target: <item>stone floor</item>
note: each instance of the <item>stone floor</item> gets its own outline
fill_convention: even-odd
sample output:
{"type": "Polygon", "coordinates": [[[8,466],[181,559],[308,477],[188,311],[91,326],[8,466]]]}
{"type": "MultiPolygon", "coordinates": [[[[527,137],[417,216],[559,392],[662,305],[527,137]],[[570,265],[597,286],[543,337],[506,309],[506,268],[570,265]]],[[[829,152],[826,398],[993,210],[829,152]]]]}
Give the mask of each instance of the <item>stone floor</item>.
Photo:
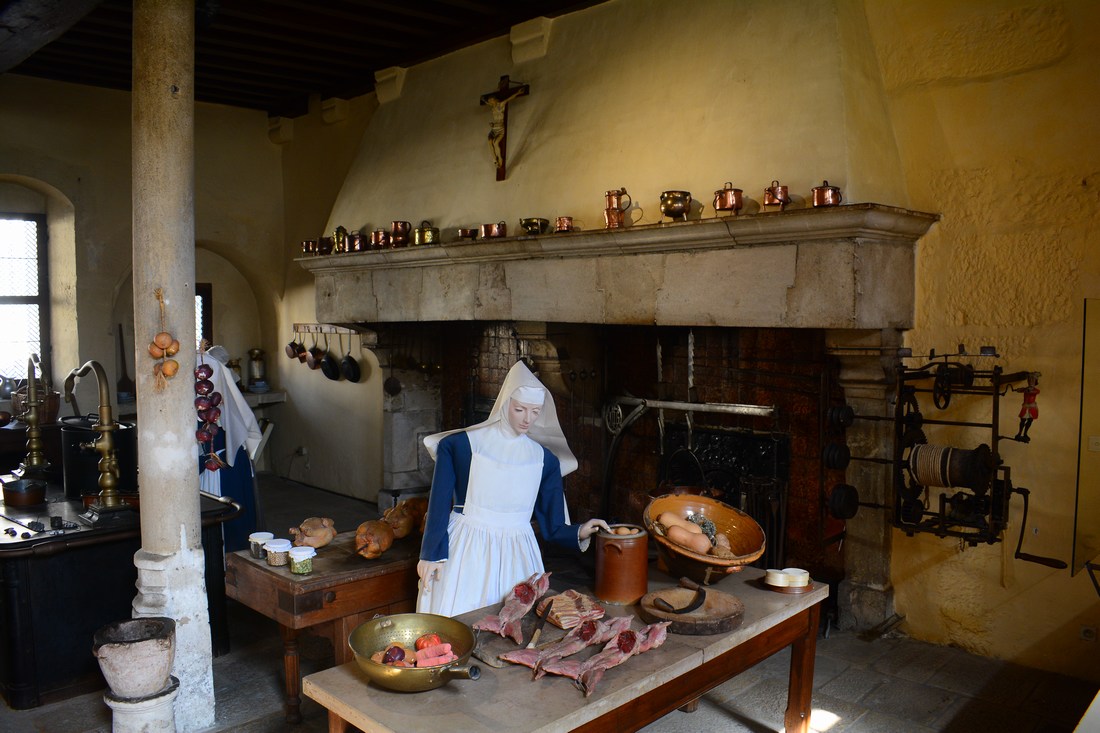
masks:
{"type": "MultiPolygon", "coordinates": [[[[837,733],[988,733],[1052,733],[1073,731],[1097,692],[1098,685],[1062,675],[1038,671],[894,635],[868,641],[849,631],[835,629],[818,639],[811,725],[814,731],[837,733]]],[[[283,720],[281,644],[275,623],[230,600],[229,617],[232,651],[213,660],[217,724],[203,733],[322,733],[327,730],[326,712],[308,698],[302,702],[303,723],[291,726],[283,720]]],[[[732,733],[763,733],[781,730],[789,653],[777,654],[705,696],[694,713],[675,712],[643,729],[646,733],[721,731],[732,733]]],[[[375,515],[373,505],[265,475],[259,486],[267,526],[279,532],[311,514],[333,516],[341,530],[375,515]]],[[[99,692],[24,711],[14,711],[0,705],[0,733],[106,733],[111,730],[110,714],[99,692]]],[[[332,663],[332,648],[325,640],[306,636],[301,644],[303,674],[323,669],[332,663]]],[[[1078,733],[1097,733],[1100,729],[1081,727],[1078,733]]]]}

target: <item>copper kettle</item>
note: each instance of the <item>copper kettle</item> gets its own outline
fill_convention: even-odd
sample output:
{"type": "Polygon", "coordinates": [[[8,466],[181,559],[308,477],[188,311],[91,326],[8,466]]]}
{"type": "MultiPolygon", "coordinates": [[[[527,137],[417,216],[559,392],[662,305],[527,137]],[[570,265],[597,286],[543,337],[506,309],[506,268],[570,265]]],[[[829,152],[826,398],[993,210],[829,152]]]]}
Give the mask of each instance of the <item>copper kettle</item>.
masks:
{"type": "Polygon", "coordinates": [[[719,190],[715,191],[714,196],[713,206],[716,211],[739,211],[743,206],[742,190],[733,187],[731,182],[726,182],[724,188],[719,190]]]}

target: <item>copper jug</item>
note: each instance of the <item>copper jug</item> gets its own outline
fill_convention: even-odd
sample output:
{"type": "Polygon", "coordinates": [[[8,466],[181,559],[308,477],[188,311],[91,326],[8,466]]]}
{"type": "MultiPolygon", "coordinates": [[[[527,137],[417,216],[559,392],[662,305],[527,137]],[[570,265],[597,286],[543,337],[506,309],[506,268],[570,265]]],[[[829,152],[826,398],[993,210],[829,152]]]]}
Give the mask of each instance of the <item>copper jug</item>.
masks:
{"type": "Polygon", "coordinates": [[[630,208],[632,201],[624,186],[618,190],[610,190],[605,192],[605,209],[614,209],[625,210],[630,208]],[[625,204],[622,202],[625,198],[625,204]]]}
{"type": "Polygon", "coordinates": [[[842,196],[839,187],[834,186],[830,186],[827,180],[824,180],[822,186],[812,188],[812,203],[813,207],[819,207],[838,206],[842,201],[842,196]]]}
{"type": "Polygon", "coordinates": [[[599,531],[595,539],[595,597],[605,603],[620,605],[631,605],[637,603],[648,591],[648,534],[644,528],[630,524],[611,525],[611,532],[599,531]],[[616,530],[627,533],[620,535],[616,530]]]}
{"type": "Polygon", "coordinates": [[[715,191],[713,205],[716,211],[739,211],[743,206],[742,190],[733,187],[731,182],[726,182],[723,189],[715,191]]]}

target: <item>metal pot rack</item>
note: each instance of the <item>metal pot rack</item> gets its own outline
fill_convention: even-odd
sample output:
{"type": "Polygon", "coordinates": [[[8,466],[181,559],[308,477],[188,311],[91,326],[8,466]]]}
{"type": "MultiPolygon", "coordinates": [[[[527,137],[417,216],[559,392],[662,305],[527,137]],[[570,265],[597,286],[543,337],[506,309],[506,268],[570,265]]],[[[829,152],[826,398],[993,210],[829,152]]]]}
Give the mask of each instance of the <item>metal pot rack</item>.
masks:
{"type": "Polygon", "coordinates": [[[293,330],[295,334],[350,335],[357,335],[361,337],[363,347],[374,349],[378,344],[378,335],[376,331],[365,329],[356,329],[332,324],[314,323],[293,323],[293,330]]]}

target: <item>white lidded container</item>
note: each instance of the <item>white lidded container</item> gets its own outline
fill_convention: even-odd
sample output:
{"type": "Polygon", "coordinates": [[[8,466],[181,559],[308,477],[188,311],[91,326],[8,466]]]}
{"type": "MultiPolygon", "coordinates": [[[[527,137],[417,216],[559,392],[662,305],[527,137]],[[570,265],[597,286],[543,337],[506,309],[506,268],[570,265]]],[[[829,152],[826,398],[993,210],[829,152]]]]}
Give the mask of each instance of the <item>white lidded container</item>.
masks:
{"type": "Polygon", "coordinates": [[[287,539],[272,539],[265,543],[264,549],[267,553],[267,561],[270,566],[283,566],[287,565],[289,558],[289,552],[292,546],[291,541],[287,539]]]}
{"type": "Polygon", "coordinates": [[[298,574],[303,575],[311,573],[313,568],[313,562],[312,558],[317,554],[315,549],[310,546],[299,546],[293,547],[289,550],[289,561],[290,569],[293,574],[298,574]]]}
{"type": "Polygon", "coordinates": [[[255,532],[250,534],[248,538],[250,555],[254,558],[259,559],[266,559],[266,553],[264,545],[269,541],[275,538],[272,532],[255,532]]]}

